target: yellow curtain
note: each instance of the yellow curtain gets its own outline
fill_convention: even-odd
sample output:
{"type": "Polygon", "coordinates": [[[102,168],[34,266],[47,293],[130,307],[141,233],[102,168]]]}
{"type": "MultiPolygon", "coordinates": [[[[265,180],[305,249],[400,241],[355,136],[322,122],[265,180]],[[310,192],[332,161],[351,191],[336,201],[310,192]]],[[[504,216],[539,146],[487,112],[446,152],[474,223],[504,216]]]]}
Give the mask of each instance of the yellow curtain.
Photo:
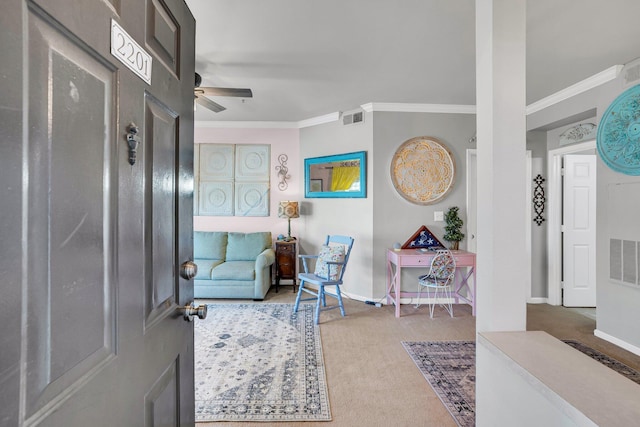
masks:
{"type": "Polygon", "coordinates": [[[334,167],[333,170],[331,186],[331,191],[344,191],[349,189],[352,185],[359,177],[360,173],[359,166],[349,166],[347,167],[334,167]]]}

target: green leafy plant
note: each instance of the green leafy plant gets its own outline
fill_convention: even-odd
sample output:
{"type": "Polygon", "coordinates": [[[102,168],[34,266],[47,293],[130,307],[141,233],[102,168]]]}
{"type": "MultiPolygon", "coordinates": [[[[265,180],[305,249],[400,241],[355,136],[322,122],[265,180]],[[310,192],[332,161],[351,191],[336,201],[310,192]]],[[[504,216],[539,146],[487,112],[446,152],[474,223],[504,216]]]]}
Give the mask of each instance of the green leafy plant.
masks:
{"type": "Polygon", "coordinates": [[[450,208],[445,214],[445,218],[446,224],[445,229],[446,233],[443,238],[447,241],[452,243],[451,245],[451,249],[458,250],[459,242],[463,239],[465,235],[460,231],[463,224],[463,221],[459,218],[458,214],[459,208],[455,206],[450,208]]]}

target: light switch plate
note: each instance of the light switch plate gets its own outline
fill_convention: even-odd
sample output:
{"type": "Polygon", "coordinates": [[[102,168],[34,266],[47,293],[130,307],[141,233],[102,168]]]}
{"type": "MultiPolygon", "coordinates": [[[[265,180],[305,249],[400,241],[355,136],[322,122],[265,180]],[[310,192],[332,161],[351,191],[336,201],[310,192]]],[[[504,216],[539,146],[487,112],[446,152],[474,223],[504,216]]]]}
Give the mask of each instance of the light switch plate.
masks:
{"type": "Polygon", "coordinates": [[[444,221],[443,212],[444,211],[434,211],[434,221],[444,221]]]}

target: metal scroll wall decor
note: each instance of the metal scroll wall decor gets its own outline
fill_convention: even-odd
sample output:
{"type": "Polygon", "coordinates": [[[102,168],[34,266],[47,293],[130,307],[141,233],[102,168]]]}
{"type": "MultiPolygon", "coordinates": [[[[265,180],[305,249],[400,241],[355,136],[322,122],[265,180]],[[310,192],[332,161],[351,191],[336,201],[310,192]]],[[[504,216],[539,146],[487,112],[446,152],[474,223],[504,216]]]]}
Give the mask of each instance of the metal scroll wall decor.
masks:
{"type": "Polygon", "coordinates": [[[287,190],[288,186],[287,180],[288,180],[292,177],[288,173],[288,168],[286,164],[288,160],[288,156],[286,154],[282,154],[278,156],[278,162],[281,164],[275,167],[278,177],[280,181],[278,184],[278,189],[281,191],[287,190]]]}
{"type": "Polygon", "coordinates": [[[612,102],[603,115],[598,128],[597,137],[597,151],[604,163],[613,170],[624,174],[636,176],[640,175],[640,84],[625,91],[612,102]]]}
{"type": "Polygon", "coordinates": [[[395,189],[402,197],[411,202],[420,205],[430,205],[443,199],[451,189],[455,180],[455,165],[453,156],[445,144],[435,138],[424,136],[410,139],[403,143],[395,153],[391,163],[391,176],[395,189]]]}
{"type": "Polygon", "coordinates": [[[543,216],[544,210],[545,201],[546,201],[543,184],[545,180],[539,173],[533,181],[536,185],[535,184],[534,190],[533,205],[535,214],[536,214],[533,220],[540,227],[545,220],[543,216]]]}

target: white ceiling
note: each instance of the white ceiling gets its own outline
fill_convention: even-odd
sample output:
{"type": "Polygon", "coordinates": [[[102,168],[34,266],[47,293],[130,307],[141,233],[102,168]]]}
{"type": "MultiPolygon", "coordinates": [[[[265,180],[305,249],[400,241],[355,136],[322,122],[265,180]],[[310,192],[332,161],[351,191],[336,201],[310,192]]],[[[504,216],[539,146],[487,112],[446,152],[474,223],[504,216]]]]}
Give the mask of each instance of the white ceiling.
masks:
{"type": "MultiPolygon", "coordinates": [[[[203,86],[252,88],[254,97],[250,99],[211,97],[228,109],[215,114],[199,106],[196,112],[196,121],[299,121],[339,111],[348,111],[370,102],[444,104],[475,104],[475,0],[185,0],[196,19],[196,69],[203,77],[203,86]]],[[[532,103],[617,64],[623,64],[640,56],[640,0],[530,0],[527,4],[527,104],[532,103]]]]}

